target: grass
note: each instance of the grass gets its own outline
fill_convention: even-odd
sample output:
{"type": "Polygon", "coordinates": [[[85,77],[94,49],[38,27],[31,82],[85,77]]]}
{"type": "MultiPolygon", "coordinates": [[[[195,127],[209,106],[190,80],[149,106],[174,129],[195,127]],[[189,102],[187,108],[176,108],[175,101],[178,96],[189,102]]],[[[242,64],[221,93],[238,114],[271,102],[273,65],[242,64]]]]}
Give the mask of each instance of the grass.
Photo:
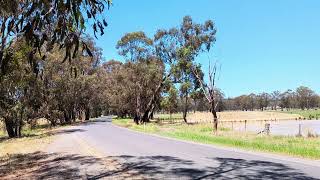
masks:
{"type": "Polygon", "coordinates": [[[46,147],[51,141],[52,143],[52,137],[50,133],[49,134],[50,130],[46,129],[38,129],[32,130],[28,129],[23,131],[24,136],[21,138],[14,138],[8,139],[4,136],[3,135],[0,139],[0,158],[3,158],[4,156],[8,156],[12,154],[23,153],[21,154],[27,153],[31,153],[37,151],[39,151],[46,147]]]}
{"type": "Polygon", "coordinates": [[[181,113],[172,113],[170,117],[170,114],[155,114],[154,118],[155,116],[155,118],[166,119],[172,119],[170,118],[177,119],[182,119],[183,118],[183,114],[181,113]]]}
{"type": "Polygon", "coordinates": [[[154,123],[149,123],[145,125],[135,125],[132,120],[126,119],[120,119],[112,121],[117,125],[129,128],[137,131],[149,133],[184,140],[208,144],[214,144],[235,147],[243,149],[253,150],[267,152],[278,153],[293,156],[306,158],[313,159],[320,159],[320,137],[311,138],[297,137],[275,136],[258,135],[249,133],[237,132],[232,131],[227,128],[220,128],[218,135],[213,135],[212,131],[211,124],[198,124],[194,125],[178,124],[167,124],[163,125],[154,123]]]}
{"type": "Polygon", "coordinates": [[[307,119],[319,119],[320,117],[320,109],[312,109],[306,110],[296,109],[292,109],[294,110],[285,111],[287,110],[282,111],[283,113],[294,114],[298,114],[302,116],[307,119]]]}
{"type": "Polygon", "coordinates": [[[42,124],[40,125],[39,125],[35,128],[31,129],[27,126],[25,126],[22,130],[22,137],[20,138],[8,138],[7,133],[2,129],[1,128],[0,135],[0,159],[6,156],[9,156],[13,154],[18,154],[32,153],[34,152],[43,150],[48,144],[52,142],[53,138],[53,134],[54,135],[61,129],[61,125],[50,129],[48,124],[42,124]]]}
{"type": "MultiPolygon", "coordinates": [[[[246,121],[276,120],[274,119],[281,120],[293,120],[297,118],[302,117],[298,114],[292,113],[282,113],[279,111],[224,111],[222,112],[218,112],[217,114],[220,121],[243,121],[248,120],[246,121]]],[[[212,114],[208,112],[190,112],[187,114],[187,118],[188,122],[202,122],[206,121],[207,122],[212,120],[212,114]]],[[[159,118],[161,120],[170,120],[170,115],[168,114],[155,114],[155,118],[159,118]]],[[[182,121],[182,113],[175,113],[171,115],[171,118],[176,120],[179,119],[182,121]]]]}

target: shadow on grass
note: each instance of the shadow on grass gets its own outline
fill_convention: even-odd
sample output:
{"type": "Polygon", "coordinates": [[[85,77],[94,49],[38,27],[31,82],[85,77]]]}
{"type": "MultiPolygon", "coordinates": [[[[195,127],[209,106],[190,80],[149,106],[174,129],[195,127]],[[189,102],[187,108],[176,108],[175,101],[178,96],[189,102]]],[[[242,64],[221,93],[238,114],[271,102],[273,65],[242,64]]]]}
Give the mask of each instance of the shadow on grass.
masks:
{"type": "MultiPolygon", "coordinates": [[[[34,138],[41,138],[51,136],[65,134],[69,134],[77,132],[85,132],[85,130],[81,129],[55,129],[57,130],[47,131],[49,132],[37,133],[37,132],[29,134],[24,134],[21,138],[27,137],[34,138]]],[[[7,136],[3,136],[5,137],[0,137],[0,143],[1,143],[7,140],[14,139],[18,139],[16,138],[10,138],[7,136]]]]}
{"type": "MultiPolygon", "coordinates": [[[[68,134],[76,132],[82,132],[86,130],[78,129],[67,129],[57,130],[54,128],[58,128],[72,126],[83,126],[91,125],[103,122],[112,122],[112,119],[107,117],[99,117],[101,118],[97,118],[87,121],[81,121],[75,122],[71,124],[66,124],[60,125],[53,127],[49,124],[46,124],[38,125],[32,129],[28,129],[33,131],[30,133],[28,133],[22,132],[22,137],[37,137],[42,138],[40,137],[55,135],[64,134],[68,134]],[[48,132],[38,133],[39,131],[47,129],[48,131],[48,132]],[[53,130],[51,131],[48,130],[53,130]]],[[[6,140],[10,139],[7,135],[5,136],[0,136],[0,143],[6,140]]]]}

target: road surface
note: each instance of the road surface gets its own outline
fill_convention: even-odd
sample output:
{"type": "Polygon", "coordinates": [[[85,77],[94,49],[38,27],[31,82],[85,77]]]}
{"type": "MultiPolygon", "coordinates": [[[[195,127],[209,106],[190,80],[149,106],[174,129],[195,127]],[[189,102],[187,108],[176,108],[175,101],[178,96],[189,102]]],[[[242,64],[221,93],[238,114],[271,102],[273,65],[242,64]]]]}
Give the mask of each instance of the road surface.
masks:
{"type": "MultiPolygon", "coordinates": [[[[72,141],[78,139],[87,143],[105,156],[116,159],[125,167],[120,171],[132,171],[149,179],[227,179],[231,178],[240,179],[316,179],[320,178],[320,170],[319,161],[311,161],[285,157],[274,155],[268,155],[260,153],[255,153],[232,149],[186,142],[139,133],[120,127],[113,125],[110,117],[102,117],[93,122],[71,128],[69,133],[58,139],[51,146],[48,151],[53,152],[64,149],[65,146],[75,150],[78,147],[72,147],[72,141]]],[[[108,178],[110,173],[100,173],[87,177],[91,179],[108,178]]],[[[133,174],[131,178],[136,178],[133,174]]]]}

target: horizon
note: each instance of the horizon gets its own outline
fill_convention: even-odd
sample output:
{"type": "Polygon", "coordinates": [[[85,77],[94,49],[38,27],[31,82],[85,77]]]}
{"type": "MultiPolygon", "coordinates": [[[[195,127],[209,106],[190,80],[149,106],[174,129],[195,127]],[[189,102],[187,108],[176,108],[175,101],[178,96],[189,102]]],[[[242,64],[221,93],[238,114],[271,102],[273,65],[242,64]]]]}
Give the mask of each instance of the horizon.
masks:
{"type": "Polygon", "coordinates": [[[206,0],[196,4],[188,3],[181,4],[180,1],[165,1],[161,4],[155,4],[145,0],[137,3],[120,0],[114,2],[107,17],[109,25],[104,36],[98,37],[96,44],[103,49],[103,55],[107,61],[111,59],[124,61],[115,48],[117,42],[126,32],[143,31],[152,38],[157,29],[175,27],[179,25],[185,15],[190,15],[197,24],[209,19],[213,20],[217,29],[216,42],[208,55],[204,53],[195,59],[201,64],[206,75],[208,67],[208,56],[214,60],[218,60],[222,66],[218,86],[227,97],[234,97],[245,94],[267,92],[278,90],[282,92],[288,89],[294,90],[300,86],[307,86],[319,94],[320,84],[316,82],[320,74],[317,68],[320,64],[318,60],[320,53],[320,45],[319,47],[320,37],[316,35],[320,30],[320,25],[317,21],[320,17],[320,2],[312,0],[302,2],[285,0],[280,2],[274,0],[266,2],[256,2],[252,0],[240,1],[227,1],[219,2],[206,0]],[[162,14],[165,9],[166,13],[162,14]]]}

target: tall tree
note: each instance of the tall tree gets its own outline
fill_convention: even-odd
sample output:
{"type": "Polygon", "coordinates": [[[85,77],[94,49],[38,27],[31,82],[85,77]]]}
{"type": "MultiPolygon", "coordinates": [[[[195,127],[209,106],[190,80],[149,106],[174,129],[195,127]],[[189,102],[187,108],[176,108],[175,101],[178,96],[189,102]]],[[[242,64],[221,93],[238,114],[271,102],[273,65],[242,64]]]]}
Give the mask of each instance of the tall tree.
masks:
{"type": "Polygon", "coordinates": [[[147,121],[152,108],[156,101],[156,96],[162,89],[166,80],[172,78],[172,75],[179,71],[178,65],[182,63],[186,65],[185,67],[192,67],[196,57],[202,52],[210,50],[211,47],[215,41],[216,30],[213,23],[210,19],[202,24],[195,23],[190,16],[184,16],[182,23],[178,28],[172,28],[168,30],[158,30],[154,38],[155,48],[157,58],[161,60],[166,68],[165,72],[162,79],[159,83],[153,95],[152,95],[142,118],[143,121],[147,121]]]}
{"type": "Polygon", "coordinates": [[[305,108],[308,109],[315,106],[315,102],[314,104],[315,98],[315,92],[309,88],[304,86],[301,86],[296,89],[297,100],[299,108],[301,108],[303,111],[305,108]]]}
{"type": "MultiPolygon", "coordinates": [[[[119,49],[119,54],[125,57],[127,61],[131,62],[133,72],[132,77],[136,77],[132,81],[136,83],[134,89],[136,102],[135,103],[136,110],[134,119],[138,123],[141,119],[143,104],[142,100],[143,98],[144,85],[147,80],[146,77],[149,77],[146,69],[148,65],[152,65],[149,63],[152,61],[156,63],[157,59],[152,56],[153,41],[145,35],[145,33],[141,31],[135,32],[125,34],[118,42],[116,48],[119,49]]],[[[162,69],[160,65],[158,73],[161,74],[162,69]]]]}
{"type": "Polygon", "coordinates": [[[192,70],[200,84],[201,87],[204,93],[206,98],[210,105],[210,112],[212,113],[213,119],[214,130],[217,134],[218,128],[218,120],[216,108],[217,108],[219,102],[218,99],[219,95],[218,92],[217,94],[218,90],[216,87],[217,71],[218,67],[217,63],[214,63],[213,67],[209,61],[209,69],[208,76],[209,74],[209,79],[208,83],[205,83],[203,79],[203,73],[201,73],[200,69],[201,69],[200,65],[192,67],[192,70]]]}

